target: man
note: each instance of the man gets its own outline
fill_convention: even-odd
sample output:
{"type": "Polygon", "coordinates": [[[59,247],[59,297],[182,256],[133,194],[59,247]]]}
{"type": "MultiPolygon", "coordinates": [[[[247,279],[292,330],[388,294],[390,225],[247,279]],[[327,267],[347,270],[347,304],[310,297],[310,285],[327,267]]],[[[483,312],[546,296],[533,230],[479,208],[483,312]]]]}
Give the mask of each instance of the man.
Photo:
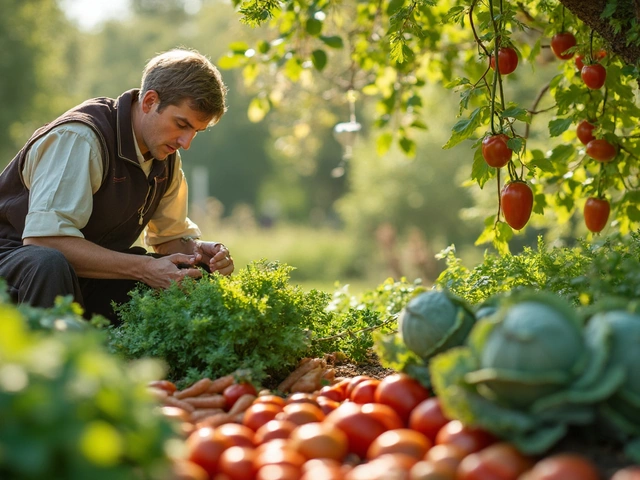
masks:
{"type": "Polygon", "coordinates": [[[98,98],[86,101],[38,130],[0,175],[0,275],[8,285],[9,293],[13,301],[43,307],[52,306],[57,295],[70,295],[85,308],[85,315],[99,314],[118,322],[110,302],[122,303],[128,300],[127,293],[140,281],[154,288],[165,288],[187,276],[197,278],[202,275],[198,265],[225,275],[233,273],[234,264],[227,248],[220,243],[198,241],[201,231],[187,216],[187,189],[178,148],[188,149],[196,134],[217,123],[225,111],[226,88],[219,72],[205,57],[194,51],[175,49],[152,58],[144,69],[140,89],[129,90],[116,99],[98,98]],[[156,254],[149,254],[141,247],[132,247],[141,234],[156,254]]]}

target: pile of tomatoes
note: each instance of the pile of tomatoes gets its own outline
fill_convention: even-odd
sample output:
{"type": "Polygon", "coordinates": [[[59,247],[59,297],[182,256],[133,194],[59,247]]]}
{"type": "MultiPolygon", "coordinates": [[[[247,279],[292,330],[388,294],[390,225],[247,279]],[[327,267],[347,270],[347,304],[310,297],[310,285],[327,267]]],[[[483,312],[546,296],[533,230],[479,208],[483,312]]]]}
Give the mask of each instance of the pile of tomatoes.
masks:
{"type": "MultiPolygon", "coordinates": [[[[398,373],[380,380],[364,376],[344,379],[313,394],[295,393],[285,398],[263,391],[245,412],[241,423],[227,423],[215,427],[207,426],[206,422],[197,425],[186,439],[187,455],[175,463],[176,479],[188,480],[434,480],[599,480],[599,474],[589,460],[575,455],[549,457],[538,462],[523,455],[511,445],[499,441],[487,432],[467,427],[457,420],[450,420],[443,414],[439,401],[410,376],[398,373]]],[[[631,480],[639,478],[640,472],[635,469],[630,477],[619,476],[615,480],[631,480]]]]}

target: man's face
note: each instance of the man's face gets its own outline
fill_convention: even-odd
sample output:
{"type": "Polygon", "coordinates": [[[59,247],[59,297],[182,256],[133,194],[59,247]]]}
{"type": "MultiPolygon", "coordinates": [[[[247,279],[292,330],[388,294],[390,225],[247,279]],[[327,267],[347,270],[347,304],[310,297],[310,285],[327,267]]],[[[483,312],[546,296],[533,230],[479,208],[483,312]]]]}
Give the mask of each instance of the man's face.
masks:
{"type": "Polygon", "coordinates": [[[203,116],[201,112],[192,109],[186,99],[179,105],[168,105],[158,113],[159,100],[155,91],[148,91],[141,101],[143,113],[140,124],[140,131],[135,134],[142,154],[149,152],[152,157],[159,160],[163,160],[180,148],[187,150],[193,139],[198,132],[206,129],[211,119],[203,116]]]}

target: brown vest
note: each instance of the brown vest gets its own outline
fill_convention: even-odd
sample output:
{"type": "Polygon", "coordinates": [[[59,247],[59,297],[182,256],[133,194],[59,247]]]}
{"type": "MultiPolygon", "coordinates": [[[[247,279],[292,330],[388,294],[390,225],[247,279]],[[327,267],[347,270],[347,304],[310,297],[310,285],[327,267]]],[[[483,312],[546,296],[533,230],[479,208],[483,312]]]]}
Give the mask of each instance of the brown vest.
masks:
{"type": "Polygon", "coordinates": [[[38,129],[0,175],[0,247],[8,247],[22,244],[22,238],[29,202],[29,192],[23,183],[21,173],[29,150],[35,142],[56,126],[70,122],[81,122],[92,128],[100,140],[104,172],[101,186],[93,196],[93,208],[88,223],[81,231],[86,239],[103,247],[122,252],[135,242],[156,210],[169,185],[176,159],[175,152],[163,161],[155,160],[148,178],[144,173],[137,159],[131,123],[132,103],[137,99],[139,91],[134,89],[126,92],[116,99],[102,98],[91,99],[68,111],[54,121],[38,129]]]}

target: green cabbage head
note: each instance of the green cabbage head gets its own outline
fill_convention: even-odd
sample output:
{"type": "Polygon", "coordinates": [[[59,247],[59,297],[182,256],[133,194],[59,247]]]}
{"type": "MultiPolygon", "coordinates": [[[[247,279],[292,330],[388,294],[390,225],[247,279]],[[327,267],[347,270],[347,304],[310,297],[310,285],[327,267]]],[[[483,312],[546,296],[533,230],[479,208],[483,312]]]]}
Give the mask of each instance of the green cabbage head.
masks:
{"type": "Polygon", "coordinates": [[[412,351],[420,357],[425,360],[452,347],[463,344],[475,322],[475,318],[473,314],[463,301],[444,291],[438,290],[431,290],[420,294],[411,299],[401,312],[398,321],[398,329],[403,342],[412,351]]]}

